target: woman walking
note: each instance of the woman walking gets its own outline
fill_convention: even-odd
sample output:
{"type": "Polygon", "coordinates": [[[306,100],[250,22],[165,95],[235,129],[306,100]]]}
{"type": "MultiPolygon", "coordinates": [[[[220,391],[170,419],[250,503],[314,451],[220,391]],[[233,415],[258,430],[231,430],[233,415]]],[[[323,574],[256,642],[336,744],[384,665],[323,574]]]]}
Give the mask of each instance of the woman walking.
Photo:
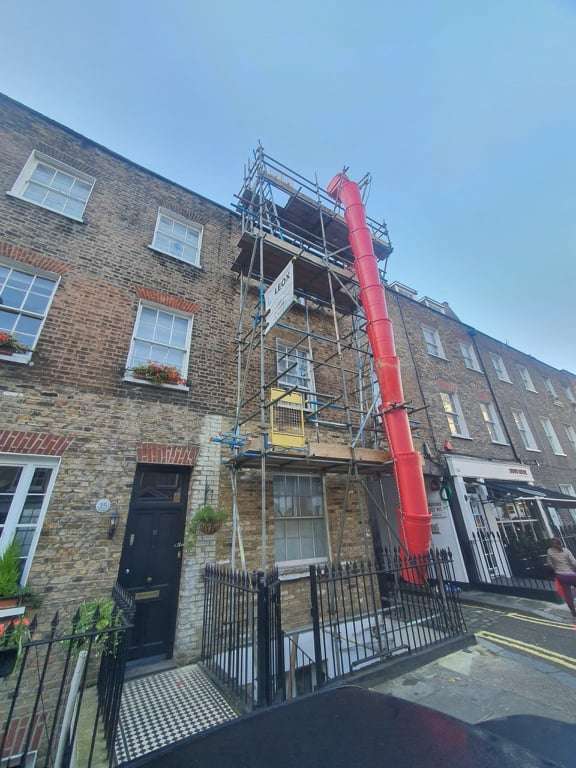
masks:
{"type": "Polygon", "coordinates": [[[576,612],[572,590],[572,587],[576,587],[576,560],[571,551],[564,547],[559,538],[552,538],[550,544],[550,546],[547,552],[547,558],[549,566],[553,569],[557,580],[562,588],[565,601],[569,608],[573,617],[576,618],[576,612]]]}

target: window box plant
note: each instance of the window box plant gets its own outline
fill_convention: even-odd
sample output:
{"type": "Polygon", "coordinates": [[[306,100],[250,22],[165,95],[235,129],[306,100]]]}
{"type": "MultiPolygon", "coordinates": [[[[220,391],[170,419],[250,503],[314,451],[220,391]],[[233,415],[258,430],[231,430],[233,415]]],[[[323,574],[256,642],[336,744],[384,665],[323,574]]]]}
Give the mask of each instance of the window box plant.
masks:
{"type": "Polygon", "coordinates": [[[16,353],[28,352],[28,347],[20,343],[13,334],[5,331],[0,331],[0,354],[10,356],[16,353]]]}
{"type": "Polygon", "coordinates": [[[12,608],[18,606],[21,593],[20,583],[20,549],[16,541],[12,541],[0,557],[0,609],[12,608]]]}
{"type": "Polygon", "coordinates": [[[219,531],[226,519],[227,515],[225,511],[220,509],[216,509],[210,505],[205,504],[196,511],[189,521],[187,529],[187,548],[189,552],[195,546],[198,533],[199,532],[205,535],[213,535],[219,531]]]}
{"type": "Polygon", "coordinates": [[[175,367],[150,362],[146,364],[133,367],[129,371],[133,378],[140,379],[153,383],[158,384],[181,385],[185,384],[185,380],[181,376],[179,372],[175,367]]]}
{"type": "Polygon", "coordinates": [[[11,674],[22,652],[23,644],[29,640],[31,636],[30,629],[30,621],[25,618],[18,618],[0,623],[0,678],[4,678],[11,674]]]}
{"type": "Polygon", "coordinates": [[[123,626],[122,615],[111,598],[100,598],[81,604],[72,620],[72,634],[81,636],[74,643],[73,649],[78,652],[92,642],[92,651],[100,657],[104,652],[115,653],[120,634],[113,631],[123,626]]]}

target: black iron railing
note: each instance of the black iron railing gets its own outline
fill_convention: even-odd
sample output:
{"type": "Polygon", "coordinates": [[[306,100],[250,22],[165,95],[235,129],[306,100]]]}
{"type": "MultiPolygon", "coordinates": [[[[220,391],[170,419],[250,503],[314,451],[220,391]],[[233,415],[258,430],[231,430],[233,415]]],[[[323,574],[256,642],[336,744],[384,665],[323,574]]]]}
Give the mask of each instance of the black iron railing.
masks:
{"type": "Polygon", "coordinates": [[[4,699],[0,704],[0,760],[10,759],[9,766],[24,766],[32,753],[36,753],[38,766],[65,768],[72,764],[78,768],[89,768],[93,764],[114,764],[114,745],[118,723],[128,643],[134,609],[130,596],[119,587],[114,587],[114,607],[106,621],[106,627],[102,628],[102,615],[96,610],[88,627],[80,627],[80,612],[76,613],[69,624],[58,612],[54,615],[47,631],[41,634],[36,617],[30,624],[31,639],[24,644],[12,674],[3,681],[4,699]],[[69,630],[62,632],[67,623],[69,630]]]}
{"type": "Polygon", "coordinates": [[[378,564],[366,561],[310,566],[312,609],[317,686],[364,669],[372,665],[403,653],[414,653],[464,633],[465,627],[454,577],[451,552],[444,550],[435,550],[425,556],[406,559],[396,550],[384,550],[378,564]]]}
{"type": "Polygon", "coordinates": [[[282,631],[280,583],[276,569],[267,573],[234,571],[230,568],[208,564],[205,569],[204,580],[205,587],[202,650],[201,657],[204,665],[239,702],[250,708],[268,705],[285,697],[284,666],[284,640],[282,631]]]}

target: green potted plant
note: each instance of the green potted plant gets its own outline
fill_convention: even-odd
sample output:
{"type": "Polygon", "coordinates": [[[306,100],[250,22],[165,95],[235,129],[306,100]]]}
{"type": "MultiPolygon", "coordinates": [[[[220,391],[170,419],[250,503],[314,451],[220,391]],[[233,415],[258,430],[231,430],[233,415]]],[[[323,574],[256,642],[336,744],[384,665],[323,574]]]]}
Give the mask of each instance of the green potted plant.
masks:
{"type": "Polygon", "coordinates": [[[30,640],[30,623],[29,619],[23,618],[16,618],[0,623],[0,678],[4,678],[11,674],[22,651],[24,643],[30,640]]]}
{"type": "Polygon", "coordinates": [[[0,609],[12,608],[17,606],[19,602],[21,591],[19,582],[20,580],[20,548],[17,542],[13,540],[0,557],[0,609]]]}
{"type": "Polygon", "coordinates": [[[28,347],[18,342],[14,335],[6,331],[0,331],[0,354],[10,356],[14,354],[28,351],[28,347]]]}
{"type": "Polygon", "coordinates": [[[203,504],[194,514],[189,521],[187,528],[187,549],[189,550],[195,546],[198,532],[208,535],[213,535],[221,528],[227,516],[225,510],[217,509],[208,504],[203,504]]]}
{"type": "Polygon", "coordinates": [[[83,603],[77,611],[72,620],[72,634],[77,635],[87,635],[76,639],[74,647],[78,652],[87,646],[92,632],[97,633],[93,636],[92,649],[95,654],[100,655],[106,650],[115,650],[118,634],[110,631],[123,625],[121,613],[117,608],[113,600],[109,598],[101,598],[83,603]]]}

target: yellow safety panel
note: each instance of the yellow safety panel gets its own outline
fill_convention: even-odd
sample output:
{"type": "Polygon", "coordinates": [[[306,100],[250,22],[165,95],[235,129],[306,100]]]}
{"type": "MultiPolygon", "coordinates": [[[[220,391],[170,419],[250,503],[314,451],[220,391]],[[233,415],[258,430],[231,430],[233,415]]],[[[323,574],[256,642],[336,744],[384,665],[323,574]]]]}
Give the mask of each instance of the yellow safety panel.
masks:
{"type": "Polygon", "coordinates": [[[301,393],[293,392],[285,395],[285,390],[278,388],[270,388],[270,441],[272,445],[283,447],[303,447],[305,443],[304,420],[304,398],[301,393]]]}

